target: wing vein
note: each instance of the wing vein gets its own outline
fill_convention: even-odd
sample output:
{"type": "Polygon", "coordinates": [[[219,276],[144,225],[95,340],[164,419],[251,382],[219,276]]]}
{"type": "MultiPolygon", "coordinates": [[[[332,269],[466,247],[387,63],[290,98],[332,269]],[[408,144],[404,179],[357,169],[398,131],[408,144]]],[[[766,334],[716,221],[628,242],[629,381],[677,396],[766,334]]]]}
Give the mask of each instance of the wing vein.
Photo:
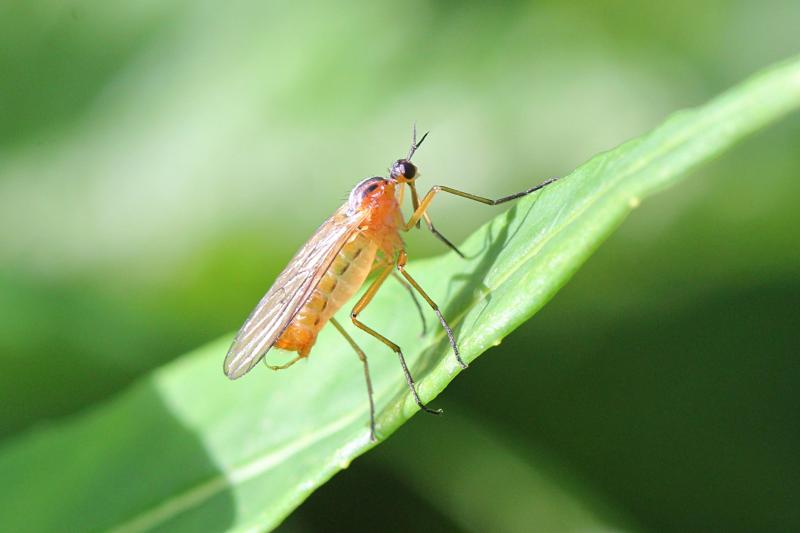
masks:
{"type": "Polygon", "coordinates": [[[358,228],[365,215],[361,213],[348,214],[346,203],[334,215],[324,222],[296,254],[249,316],[235,338],[225,358],[224,371],[229,378],[235,379],[245,374],[257,364],[275,343],[304,305],[343,246],[358,228]]]}

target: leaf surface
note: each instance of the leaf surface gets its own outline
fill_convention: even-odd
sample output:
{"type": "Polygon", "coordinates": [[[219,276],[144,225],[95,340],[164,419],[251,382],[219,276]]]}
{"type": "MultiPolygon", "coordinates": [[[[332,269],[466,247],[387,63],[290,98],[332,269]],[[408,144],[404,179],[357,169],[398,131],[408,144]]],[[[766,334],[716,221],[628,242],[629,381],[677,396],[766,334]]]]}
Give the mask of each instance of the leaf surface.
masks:
{"type": "MultiPolygon", "coordinates": [[[[120,395],[86,413],[17,437],[0,449],[0,469],[4,490],[0,503],[0,523],[6,531],[111,529],[116,531],[263,530],[275,526],[321,484],[372,446],[368,437],[368,404],[360,363],[348,345],[329,327],[323,331],[310,359],[278,374],[259,367],[237,382],[227,381],[220,367],[231,337],[219,340],[158,369],[120,395]]],[[[474,233],[461,247],[468,257],[466,261],[452,254],[409,264],[409,272],[425,287],[454,327],[465,361],[473,361],[541,308],[642,199],[676,182],[688,169],[721,153],[742,138],[796,109],[800,104],[800,60],[794,59],[759,74],[699,108],[677,113],[654,131],[597,156],[555,184],[520,201],[474,233]]],[[[416,311],[404,290],[390,279],[363,316],[364,321],[403,347],[423,399],[431,402],[460,371],[442,331],[435,327],[421,339],[416,311]]],[[[369,356],[376,395],[379,435],[384,439],[417,412],[394,354],[373,339],[353,333],[369,356]]],[[[346,308],[340,317],[346,323],[346,308]]]]}

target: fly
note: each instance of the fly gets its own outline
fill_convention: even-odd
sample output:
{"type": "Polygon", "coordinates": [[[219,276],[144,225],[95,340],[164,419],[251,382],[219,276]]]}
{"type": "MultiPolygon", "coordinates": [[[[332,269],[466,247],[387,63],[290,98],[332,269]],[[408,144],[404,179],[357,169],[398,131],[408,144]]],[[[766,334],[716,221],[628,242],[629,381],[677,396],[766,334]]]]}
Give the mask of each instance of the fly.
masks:
{"type": "MultiPolygon", "coordinates": [[[[441,410],[428,408],[420,399],[400,346],[362,322],[359,317],[389,276],[395,275],[413,295],[419,294],[436,315],[449,340],[455,359],[462,368],[468,368],[461,356],[453,331],[435,303],[406,269],[407,255],[401,235],[423,222],[436,237],[462,257],[463,253],[435,228],[427,211],[435,196],[442,192],[490,205],[497,205],[528,195],[545,187],[559,178],[552,178],[524,191],[493,200],[444,186],[434,185],[420,201],[415,184],[420,172],[410,160],[426,137],[427,133],[417,143],[416,132],[408,155],[392,164],[388,177],[377,176],[364,179],[352,190],[346,203],[324,222],[296,254],[249,316],[238,333],[224,360],[224,373],[231,379],[236,379],[247,373],[274,347],[298,354],[295,358],[283,365],[266,365],[275,370],[284,369],[309,355],[320,330],[329,322],[353,348],[363,365],[370,406],[370,440],[376,441],[373,391],[366,354],[333,316],[359,290],[373,271],[379,273],[351,310],[350,319],[355,326],[383,343],[397,355],[410,391],[420,409],[433,414],[441,414],[441,410]],[[405,185],[410,189],[413,214],[405,221],[400,207],[405,185]]],[[[414,299],[421,312],[420,302],[414,299]]]]}

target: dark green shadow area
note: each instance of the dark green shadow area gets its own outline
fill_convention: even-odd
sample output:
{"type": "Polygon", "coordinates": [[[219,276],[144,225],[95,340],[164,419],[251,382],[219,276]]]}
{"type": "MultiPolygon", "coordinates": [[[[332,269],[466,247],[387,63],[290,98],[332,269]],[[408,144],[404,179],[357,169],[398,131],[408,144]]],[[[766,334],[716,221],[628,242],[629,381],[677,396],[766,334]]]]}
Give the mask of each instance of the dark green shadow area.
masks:
{"type": "Polygon", "coordinates": [[[131,383],[145,371],[156,366],[168,356],[184,352],[195,344],[192,339],[198,335],[191,327],[149,301],[147,297],[123,287],[119,296],[113,297],[103,294],[103,284],[89,279],[43,282],[26,273],[11,269],[0,269],[0,362],[3,370],[0,374],[0,440],[36,424],[63,417],[108,397],[131,383]]]}
{"type": "Polygon", "coordinates": [[[660,531],[787,531],[800,529],[800,456],[800,422],[796,391],[800,378],[796,307],[800,297],[798,282],[775,280],[747,288],[718,289],[667,313],[644,309],[639,316],[626,315],[624,320],[581,320],[583,314],[570,307],[569,288],[533,321],[508,338],[501,348],[479,363],[481,378],[471,379],[467,375],[452,384],[448,397],[465,409],[471,409],[506,426],[510,433],[554,452],[648,528],[660,531]],[[573,333],[565,337],[565,324],[573,333]]]}
{"type": "Polygon", "coordinates": [[[76,417],[69,417],[61,423],[43,427],[16,438],[0,450],[0,476],[6,489],[0,503],[0,531],[103,531],[126,524],[133,526],[130,531],[146,529],[147,519],[137,524],[131,521],[162,507],[179,505],[180,499],[199,492],[198,487],[212,487],[211,495],[189,511],[175,514],[171,521],[157,522],[161,531],[222,531],[234,520],[234,501],[225,484],[226,479],[193,432],[176,419],[161,399],[158,390],[148,382],[141,382],[102,407],[76,417]]]}
{"type": "Polygon", "coordinates": [[[406,532],[419,530],[443,532],[462,530],[427,501],[426,496],[410,488],[389,471],[365,457],[357,462],[357,467],[345,470],[335,476],[335,481],[322,486],[294,513],[282,523],[276,531],[280,532],[303,531],[369,531],[406,532]]]}

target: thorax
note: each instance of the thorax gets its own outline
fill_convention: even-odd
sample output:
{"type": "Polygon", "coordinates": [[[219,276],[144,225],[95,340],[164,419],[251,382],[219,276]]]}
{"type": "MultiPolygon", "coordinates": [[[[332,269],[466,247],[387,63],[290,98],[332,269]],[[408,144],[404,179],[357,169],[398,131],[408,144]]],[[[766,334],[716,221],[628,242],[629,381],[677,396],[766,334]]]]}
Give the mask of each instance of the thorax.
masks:
{"type": "Polygon", "coordinates": [[[387,261],[391,261],[397,253],[404,247],[400,232],[403,222],[403,217],[392,187],[388,190],[370,206],[368,215],[358,228],[358,232],[363,239],[370,240],[376,244],[378,251],[382,252],[387,261]]]}

